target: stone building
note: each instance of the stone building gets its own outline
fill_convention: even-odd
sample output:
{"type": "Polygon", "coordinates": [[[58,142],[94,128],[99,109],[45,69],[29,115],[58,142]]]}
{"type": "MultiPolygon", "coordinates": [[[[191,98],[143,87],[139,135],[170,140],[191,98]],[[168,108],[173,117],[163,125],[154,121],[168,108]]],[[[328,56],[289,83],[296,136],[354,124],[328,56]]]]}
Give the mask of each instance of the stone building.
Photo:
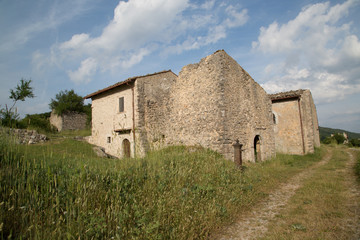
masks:
{"type": "Polygon", "coordinates": [[[238,139],[243,146],[243,158],[248,161],[265,160],[275,154],[275,145],[273,133],[271,102],[267,94],[261,86],[255,82],[247,72],[233,59],[224,51],[218,51],[213,54],[202,59],[199,63],[187,65],[182,69],[176,82],[173,86],[170,97],[169,127],[166,135],[168,144],[200,145],[218,151],[229,159],[233,159],[234,150],[232,145],[238,139]]]}
{"type": "Polygon", "coordinates": [[[55,127],[58,131],[67,130],[74,130],[85,129],[86,127],[87,120],[87,116],[85,113],[71,112],[65,113],[61,115],[56,114],[53,110],[50,116],[50,124],[55,127]]]}
{"type": "Polygon", "coordinates": [[[310,90],[298,90],[296,91],[292,91],[273,94],[269,95],[272,101],[273,116],[274,122],[274,131],[276,147],[277,152],[293,154],[300,154],[313,153],[315,147],[320,147],[320,141],[317,114],[315,105],[310,90]]]}
{"type": "Polygon", "coordinates": [[[234,149],[233,144],[238,140],[243,146],[242,156],[245,161],[262,161],[274,156],[276,151],[273,116],[272,110],[273,104],[270,97],[259,84],[255,82],[247,72],[223,50],[222,50],[202,59],[199,63],[186,65],[180,72],[178,76],[171,71],[165,71],[138,77],[133,77],[88,95],[84,98],[92,98],[92,135],[89,141],[94,144],[103,147],[107,153],[119,157],[125,157],[144,156],[147,151],[170,145],[182,144],[191,146],[198,145],[217,151],[229,159],[234,159],[234,149]]]}
{"type": "Polygon", "coordinates": [[[178,76],[169,70],[143,76],[133,77],[86,96],[85,99],[92,98],[92,135],[89,141],[93,144],[103,147],[108,154],[119,157],[125,157],[144,156],[149,149],[151,144],[156,145],[162,144],[164,137],[161,130],[166,127],[166,123],[170,106],[167,104],[170,94],[170,90],[178,76]]]}

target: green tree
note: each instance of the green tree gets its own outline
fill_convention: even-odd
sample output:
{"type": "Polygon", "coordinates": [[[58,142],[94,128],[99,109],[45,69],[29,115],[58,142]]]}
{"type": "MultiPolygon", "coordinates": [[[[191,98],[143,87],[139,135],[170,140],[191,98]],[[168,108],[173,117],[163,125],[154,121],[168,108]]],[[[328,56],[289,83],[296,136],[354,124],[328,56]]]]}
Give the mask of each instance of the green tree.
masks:
{"type": "Polygon", "coordinates": [[[16,121],[19,117],[19,115],[16,110],[15,106],[18,101],[25,101],[26,98],[34,98],[33,89],[30,85],[30,84],[32,80],[27,80],[21,79],[19,84],[16,86],[14,90],[10,88],[10,94],[9,98],[13,100],[12,106],[9,108],[6,103],[5,108],[6,109],[1,109],[0,114],[2,122],[2,125],[13,127],[16,121]]]}
{"type": "Polygon", "coordinates": [[[55,99],[51,99],[51,103],[49,105],[52,111],[53,110],[54,110],[56,114],[61,115],[68,112],[84,112],[84,102],[83,98],[74,92],[74,90],[64,90],[66,91],[61,91],[57,94],[56,95],[55,99]]]}
{"type": "Polygon", "coordinates": [[[343,135],[344,134],[338,133],[333,135],[335,136],[334,137],[338,145],[339,144],[343,144],[346,139],[345,138],[343,135]]]}

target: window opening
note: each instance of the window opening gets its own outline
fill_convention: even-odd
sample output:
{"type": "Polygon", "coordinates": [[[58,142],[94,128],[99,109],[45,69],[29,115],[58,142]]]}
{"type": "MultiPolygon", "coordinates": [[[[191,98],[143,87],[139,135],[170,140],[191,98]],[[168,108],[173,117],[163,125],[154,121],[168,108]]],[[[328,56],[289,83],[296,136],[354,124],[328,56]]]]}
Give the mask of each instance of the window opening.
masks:
{"type": "Polygon", "coordinates": [[[120,97],[122,98],[119,98],[119,112],[124,112],[124,97],[120,97]]]}

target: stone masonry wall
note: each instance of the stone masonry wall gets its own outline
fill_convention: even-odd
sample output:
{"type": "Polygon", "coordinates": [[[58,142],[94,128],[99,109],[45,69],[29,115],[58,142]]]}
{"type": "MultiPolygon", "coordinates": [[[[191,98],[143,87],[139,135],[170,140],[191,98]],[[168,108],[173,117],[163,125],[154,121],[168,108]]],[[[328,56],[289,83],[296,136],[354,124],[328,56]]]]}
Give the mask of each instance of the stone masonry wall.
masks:
{"type": "Polygon", "coordinates": [[[219,51],[203,59],[197,64],[191,64],[184,67],[180,73],[177,81],[172,90],[170,99],[171,111],[169,115],[168,134],[167,144],[174,144],[198,145],[215,150],[223,154],[228,159],[233,159],[233,149],[232,145],[237,138],[244,146],[243,156],[245,161],[254,161],[254,137],[259,134],[262,143],[261,147],[263,154],[260,160],[264,160],[275,154],[274,138],[272,132],[271,103],[266,93],[225,51],[219,51]]]}
{"type": "Polygon", "coordinates": [[[54,113],[56,112],[52,111],[50,117],[50,124],[55,127],[58,131],[61,131],[62,129],[62,123],[63,125],[62,117],[54,113]]]}
{"type": "Polygon", "coordinates": [[[292,91],[270,95],[273,100],[272,108],[276,119],[276,123],[274,127],[274,131],[276,143],[276,148],[278,152],[293,154],[301,154],[314,152],[314,148],[320,146],[318,122],[316,110],[310,90],[299,90],[295,91],[292,91]]]}
{"type": "Polygon", "coordinates": [[[84,129],[86,128],[87,116],[85,113],[70,112],[62,115],[61,116],[57,115],[53,110],[50,117],[50,122],[53,126],[57,128],[58,131],[67,130],[73,130],[84,129]]]}
{"type": "Polygon", "coordinates": [[[70,112],[62,115],[63,122],[62,126],[62,130],[75,130],[84,129],[86,128],[87,116],[85,113],[70,112]]]}
{"type": "Polygon", "coordinates": [[[176,74],[170,71],[165,71],[161,73],[138,78],[135,83],[137,108],[136,109],[136,131],[137,153],[138,155],[143,156],[148,150],[157,149],[164,146],[167,137],[167,133],[166,129],[169,127],[167,119],[169,115],[170,109],[169,101],[171,89],[177,78],[176,74]]]}
{"type": "Polygon", "coordinates": [[[300,118],[298,100],[293,98],[292,100],[282,101],[273,103],[272,108],[275,115],[276,123],[274,126],[275,139],[276,145],[276,150],[281,153],[296,154],[303,154],[303,148],[300,118]]]}
{"type": "Polygon", "coordinates": [[[313,153],[315,147],[319,147],[320,145],[320,139],[319,134],[318,121],[317,117],[316,110],[310,90],[304,90],[304,91],[301,96],[300,101],[302,116],[304,133],[305,153],[313,153]]]}
{"type": "Polygon", "coordinates": [[[221,152],[228,158],[233,158],[233,149],[232,145],[237,138],[243,145],[243,159],[249,161],[255,161],[255,148],[254,140],[257,135],[260,139],[260,149],[258,149],[258,160],[266,160],[275,155],[275,142],[273,132],[273,127],[271,101],[267,94],[261,86],[255,82],[247,72],[233,59],[224,52],[220,52],[219,57],[223,58],[223,74],[224,92],[225,100],[221,112],[225,113],[224,132],[226,137],[222,145],[223,149],[221,152]]]}

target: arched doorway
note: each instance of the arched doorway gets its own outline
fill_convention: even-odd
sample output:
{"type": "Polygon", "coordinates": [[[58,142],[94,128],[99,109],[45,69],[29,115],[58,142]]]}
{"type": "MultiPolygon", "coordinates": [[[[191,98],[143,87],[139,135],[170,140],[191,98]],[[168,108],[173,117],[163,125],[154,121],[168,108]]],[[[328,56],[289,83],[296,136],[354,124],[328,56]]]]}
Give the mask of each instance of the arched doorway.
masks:
{"type": "Polygon", "coordinates": [[[256,135],[254,139],[254,152],[255,160],[256,162],[261,161],[261,144],[260,140],[261,140],[259,135],[256,135]]]}
{"type": "Polygon", "coordinates": [[[123,150],[123,156],[127,158],[130,158],[131,155],[130,150],[130,141],[128,139],[124,139],[122,144],[123,150]]]}

